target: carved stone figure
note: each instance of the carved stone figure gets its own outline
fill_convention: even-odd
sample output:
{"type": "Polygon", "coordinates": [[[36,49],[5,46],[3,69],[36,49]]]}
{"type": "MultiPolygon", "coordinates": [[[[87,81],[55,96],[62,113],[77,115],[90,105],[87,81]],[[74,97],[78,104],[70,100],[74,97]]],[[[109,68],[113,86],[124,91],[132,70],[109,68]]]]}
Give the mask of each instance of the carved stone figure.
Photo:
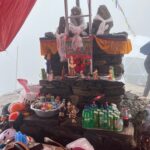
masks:
{"type": "Polygon", "coordinates": [[[111,17],[111,15],[106,6],[104,5],[100,5],[98,9],[97,13],[93,21],[92,28],[92,33],[97,35],[104,34],[108,34],[113,26],[113,21],[111,17]]]}
{"type": "MultiPolygon", "coordinates": [[[[84,22],[83,17],[77,17],[75,18],[71,18],[70,21],[74,26],[79,26],[83,24],[84,24],[84,22]]],[[[82,15],[81,8],[80,8],[76,6],[72,8],[71,11],[71,16],[73,16],[82,15]]]]}
{"type": "Polygon", "coordinates": [[[69,27],[69,29],[72,35],[76,35],[85,34],[84,32],[83,34],[84,29],[86,29],[86,25],[85,25],[83,17],[80,17],[80,15],[82,15],[81,8],[80,8],[76,6],[72,8],[71,11],[71,17],[69,27]],[[77,17],[78,15],[79,17],[77,17]]]}
{"type": "Polygon", "coordinates": [[[59,25],[57,31],[58,34],[65,33],[66,24],[65,19],[65,18],[63,15],[61,18],[60,16],[59,25]]]}

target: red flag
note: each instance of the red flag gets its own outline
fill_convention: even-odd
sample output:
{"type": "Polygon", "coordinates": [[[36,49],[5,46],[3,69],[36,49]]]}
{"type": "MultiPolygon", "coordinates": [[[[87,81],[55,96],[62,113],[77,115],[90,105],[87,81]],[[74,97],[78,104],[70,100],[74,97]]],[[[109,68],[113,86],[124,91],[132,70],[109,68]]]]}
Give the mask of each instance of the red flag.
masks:
{"type": "Polygon", "coordinates": [[[27,93],[31,92],[30,91],[29,87],[28,86],[28,81],[25,79],[17,79],[18,82],[22,85],[26,92],[27,93]]]}
{"type": "Polygon", "coordinates": [[[14,38],[19,30],[23,24],[29,13],[34,5],[36,1],[37,0],[0,0],[0,51],[2,51],[6,50],[6,49],[14,38]]]}

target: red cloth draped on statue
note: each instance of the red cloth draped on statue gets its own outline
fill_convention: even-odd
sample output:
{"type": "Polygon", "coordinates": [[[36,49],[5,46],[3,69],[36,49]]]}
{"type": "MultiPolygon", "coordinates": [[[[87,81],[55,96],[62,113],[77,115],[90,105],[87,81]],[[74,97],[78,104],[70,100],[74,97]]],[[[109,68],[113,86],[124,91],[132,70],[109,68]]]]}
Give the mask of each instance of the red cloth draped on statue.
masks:
{"type": "Polygon", "coordinates": [[[6,50],[6,49],[14,38],[19,30],[23,24],[29,13],[34,5],[36,1],[37,0],[0,0],[0,51],[2,51],[6,50]]]}

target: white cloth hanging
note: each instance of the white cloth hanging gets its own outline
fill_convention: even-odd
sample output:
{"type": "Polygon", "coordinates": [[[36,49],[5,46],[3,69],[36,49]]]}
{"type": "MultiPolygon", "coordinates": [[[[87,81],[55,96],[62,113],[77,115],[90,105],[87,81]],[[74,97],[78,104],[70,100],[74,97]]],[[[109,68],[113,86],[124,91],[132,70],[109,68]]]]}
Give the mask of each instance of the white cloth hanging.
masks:
{"type": "Polygon", "coordinates": [[[96,35],[104,34],[104,33],[109,27],[110,26],[106,23],[111,22],[113,21],[111,17],[107,19],[106,20],[101,17],[100,15],[95,15],[97,16],[93,19],[96,20],[100,20],[101,22],[101,24],[100,24],[97,32],[96,35]]]}
{"type": "Polygon", "coordinates": [[[66,34],[65,33],[61,33],[61,34],[56,33],[57,45],[58,53],[60,57],[60,61],[62,62],[66,60],[66,53],[65,48],[65,44],[66,40],[65,42],[66,34]]]}

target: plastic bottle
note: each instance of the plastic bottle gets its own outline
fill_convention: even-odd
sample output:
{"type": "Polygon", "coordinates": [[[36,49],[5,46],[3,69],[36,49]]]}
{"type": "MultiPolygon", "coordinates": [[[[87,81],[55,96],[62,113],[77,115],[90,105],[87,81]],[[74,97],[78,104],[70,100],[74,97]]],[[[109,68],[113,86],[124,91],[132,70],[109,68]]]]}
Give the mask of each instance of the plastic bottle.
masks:
{"type": "Polygon", "coordinates": [[[42,80],[47,80],[47,77],[46,72],[44,68],[41,69],[42,80]]]}
{"type": "Polygon", "coordinates": [[[97,128],[99,127],[99,112],[96,110],[94,110],[94,127],[97,128]]]}
{"type": "Polygon", "coordinates": [[[103,123],[104,125],[103,120],[104,114],[102,110],[100,110],[99,113],[99,128],[103,128],[103,123]]]}
{"type": "Polygon", "coordinates": [[[108,102],[106,102],[104,106],[104,107],[107,111],[109,108],[108,102]]]}
{"type": "Polygon", "coordinates": [[[89,128],[93,128],[94,126],[94,113],[93,109],[89,109],[88,112],[89,110],[89,121],[88,126],[89,128]]]}
{"type": "Polygon", "coordinates": [[[22,140],[22,136],[20,135],[22,135],[20,131],[18,131],[15,136],[15,141],[17,142],[21,142],[22,140]]]}
{"type": "Polygon", "coordinates": [[[85,108],[82,112],[82,127],[85,128],[89,128],[90,116],[89,109],[85,108]]]}
{"type": "Polygon", "coordinates": [[[22,137],[22,144],[23,142],[26,146],[28,144],[26,135],[23,134],[22,137]]]}
{"type": "Polygon", "coordinates": [[[23,134],[19,131],[18,131],[15,136],[15,141],[17,142],[21,142],[27,145],[27,139],[26,135],[23,134]]]}
{"type": "Polygon", "coordinates": [[[118,125],[119,115],[118,117],[115,113],[113,117],[114,123],[114,130],[117,131],[118,131],[118,125]]]}
{"type": "Polygon", "coordinates": [[[122,131],[123,129],[123,121],[120,117],[116,122],[116,130],[118,131],[122,131]]]}
{"type": "Polygon", "coordinates": [[[124,108],[122,111],[122,113],[123,123],[124,127],[128,127],[129,125],[129,117],[128,108],[124,108]]]}
{"type": "Polygon", "coordinates": [[[87,128],[87,122],[86,124],[87,114],[87,109],[84,108],[82,112],[82,126],[83,128],[87,128]]]}
{"type": "Polygon", "coordinates": [[[108,129],[112,131],[113,131],[114,127],[113,122],[113,116],[110,112],[108,115],[108,129]]]}
{"type": "Polygon", "coordinates": [[[55,103],[55,97],[53,96],[51,96],[51,102],[53,106],[55,103]]]}
{"type": "Polygon", "coordinates": [[[85,111],[87,110],[83,109],[82,114],[82,127],[85,128],[86,128],[85,125],[85,111]]]}
{"type": "Polygon", "coordinates": [[[107,110],[102,111],[104,112],[103,119],[103,128],[106,129],[108,128],[108,114],[107,110]]]}

